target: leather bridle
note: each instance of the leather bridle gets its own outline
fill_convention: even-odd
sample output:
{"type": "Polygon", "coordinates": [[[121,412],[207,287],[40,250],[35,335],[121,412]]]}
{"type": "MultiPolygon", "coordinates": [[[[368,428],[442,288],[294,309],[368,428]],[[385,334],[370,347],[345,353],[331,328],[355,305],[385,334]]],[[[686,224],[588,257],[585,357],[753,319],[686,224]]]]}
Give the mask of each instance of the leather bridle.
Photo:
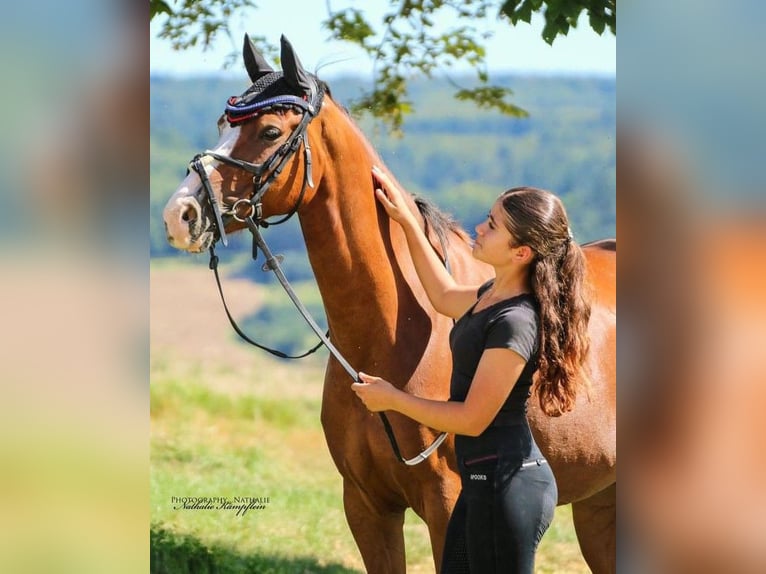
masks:
{"type": "Polygon", "coordinates": [[[214,216],[215,232],[225,247],[228,243],[223,222],[223,215],[227,215],[245,224],[248,217],[263,227],[284,223],[296,213],[302,202],[307,187],[314,188],[311,153],[307,130],[310,123],[319,111],[324,95],[324,89],[320,84],[314,92],[314,96],[310,102],[296,96],[282,96],[258,102],[256,110],[245,108],[248,113],[242,114],[241,110],[233,106],[233,98],[229,100],[226,112],[227,120],[233,125],[251,118],[256,114],[277,106],[299,108],[304,112],[299,123],[284,143],[263,163],[257,164],[207,150],[193,157],[189,167],[199,175],[214,216]],[[262,218],[262,199],[275,179],[279,176],[287,163],[303,144],[305,169],[301,190],[295,204],[286,215],[276,221],[270,222],[262,218]],[[229,206],[224,204],[225,210],[221,210],[208,178],[203,159],[209,157],[252,174],[253,189],[250,198],[241,198],[229,206]]]}
{"type": "MultiPolygon", "coordinates": [[[[285,222],[297,212],[305,194],[306,187],[313,188],[311,153],[307,130],[310,123],[319,112],[324,95],[323,86],[313,83],[309,98],[287,95],[268,99],[249,106],[234,106],[234,98],[230,99],[226,111],[227,120],[232,124],[246,121],[264,110],[278,106],[297,107],[304,111],[301,120],[285,142],[263,163],[257,164],[208,150],[195,156],[189,166],[198,174],[214,215],[214,225],[216,229],[210,250],[210,267],[214,272],[219,291],[229,320],[235,330],[243,339],[259,348],[283,358],[299,358],[313,352],[323,343],[354,382],[360,382],[358,373],[348,362],[329,339],[329,332],[323,332],[292,289],[280,266],[278,257],[273,256],[259,229],[285,222]],[[217,268],[218,260],[214,247],[219,238],[225,247],[228,243],[224,228],[223,215],[227,215],[245,224],[253,236],[253,259],[257,258],[258,250],[262,251],[266,259],[263,269],[273,271],[285,291],[299,312],[319,338],[321,343],[303,355],[291,356],[268,348],[253,341],[243,333],[231,315],[225,301],[217,268]],[[300,193],[295,204],[285,216],[274,222],[265,221],[262,216],[262,198],[302,143],[304,151],[305,172],[300,193]],[[253,175],[253,191],[250,197],[240,199],[222,211],[216,198],[205,168],[204,157],[209,157],[228,165],[234,166],[253,175]]],[[[413,458],[407,460],[402,456],[390,423],[384,412],[378,412],[394,453],[399,461],[410,466],[420,463],[436,450],[447,437],[447,433],[441,433],[428,448],[413,458]]]]}

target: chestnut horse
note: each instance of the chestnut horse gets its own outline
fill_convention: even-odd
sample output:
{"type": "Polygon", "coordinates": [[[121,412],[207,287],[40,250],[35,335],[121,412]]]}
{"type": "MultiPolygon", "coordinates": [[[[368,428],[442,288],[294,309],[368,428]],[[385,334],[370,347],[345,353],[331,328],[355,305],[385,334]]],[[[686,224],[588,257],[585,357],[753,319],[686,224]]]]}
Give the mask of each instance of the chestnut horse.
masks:
{"type": "MultiPolygon", "coordinates": [[[[447,336],[453,322],[433,310],[415,272],[400,226],[391,223],[374,198],[371,167],[384,164],[351,118],[332,98],[327,85],[303,69],[290,44],[282,37],[281,72],[273,71],[246,36],[243,58],[253,86],[239,97],[231,98],[219,123],[221,138],[216,147],[196,158],[196,165],[167,203],[163,214],[170,244],[188,252],[202,252],[227,233],[244,229],[248,220],[263,223],[266,217],[297,213],[324,307],[333,344],[354,368],[379,375],[416,395],[447,400],[451,362],[447,336]]],[[[447,522],[460,488],[451,438],[420,464],[408,467],[394,456],[380,419],[369,412],[350,389],[351,379],[337,359],[331,355],[326,368],[321,419],[329,451],[343,479],[344,512],[368,573],[397,573],[406,571],[403,526],[405,509],[410,506],[428,525],[435,565],[439,569],[447,522]]],[[[592,349],[588,365],[589,391],[578,398],[575,411],[557,418],[544,417],[531,399],[529,417],[536,440],[550,462],[558,482],[560,504],[572,503],[575,527],[583,554],[594,573],[615,572],[616,439],[615,434],[615,241],[609,240],[584,246],[595,300],[591,320],[592,349]]],[[[459,282],[480,284],[492,271],[472,258],[469,237],[434,209],[422,216],[413,199],[410,203],[459,282]],[[438,242],[436,230],[444,229],[444,242],[438,242]]],[[[433,442],[438,433],[394,412],[388,417],[404,457],[413,457],[433,442]]]]}

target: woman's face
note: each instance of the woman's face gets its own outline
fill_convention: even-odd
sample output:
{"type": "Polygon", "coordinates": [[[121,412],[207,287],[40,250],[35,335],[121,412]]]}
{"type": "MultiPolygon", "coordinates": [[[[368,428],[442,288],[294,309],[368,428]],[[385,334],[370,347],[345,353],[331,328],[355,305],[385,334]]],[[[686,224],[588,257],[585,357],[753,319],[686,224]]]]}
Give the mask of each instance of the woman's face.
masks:
{"type": "Polygon", "coordinates": [[[473,254],[477,259],[494,266],[501,266],[511,262],[513,246],[516,242],[504,224],[504,211],[501,203],[498,199],[493,205],[486,219],[475,227],[476,237],[473,248],[473,254]]]}

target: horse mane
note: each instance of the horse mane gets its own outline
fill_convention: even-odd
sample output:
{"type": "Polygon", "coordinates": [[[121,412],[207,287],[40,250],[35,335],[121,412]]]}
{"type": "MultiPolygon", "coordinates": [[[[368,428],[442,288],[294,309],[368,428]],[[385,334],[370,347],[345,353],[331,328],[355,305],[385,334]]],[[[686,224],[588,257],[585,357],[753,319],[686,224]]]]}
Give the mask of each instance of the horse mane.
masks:
{"type": "MultiPolygon", "coordinates": [[[[318,85],[324,92],[332,98],[332,93],[329,85],[326,81],[322,80],[315,76],[314,77],[314,78],[318,85]]],[[[335,101],[334,99],[333,97],[333,101],[335,101]]]]}
{"type": "Polygon", "coordinates": [[[468,241],[468,235],[454,217],[438,208],[431,200],[418,196],[414,196],[413,198],[418,209],[424,220],[426,236],[429,236],[429,230],[433,230],[439,240],[440,244],[444,246],[448,245],[448,241],[447,236],[450,232],[454,233],[464,240],[468,241]]]}

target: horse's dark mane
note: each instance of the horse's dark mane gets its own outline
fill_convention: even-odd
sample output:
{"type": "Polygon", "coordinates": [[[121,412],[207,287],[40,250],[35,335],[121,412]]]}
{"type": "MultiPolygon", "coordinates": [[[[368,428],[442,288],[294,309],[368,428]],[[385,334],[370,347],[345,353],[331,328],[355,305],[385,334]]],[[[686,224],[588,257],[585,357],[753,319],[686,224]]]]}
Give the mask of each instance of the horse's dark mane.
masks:
{"type": "Polygon", "coordinates": [[[433,230],[442,245],[448,245],[447,235],[451,232],[455,233],[464,238],[468,237],[466,232],[451,214],[446,213],[441,210],[431,201],[425,198],[416,195],[414,199],[417,207],[425,222],[425,231],[428,236],[429,228],[433,230]]]}
{"type": "Polygon", "coordinates": [[[328,83],[322,80],[321,80],[315,76],[315,79],[317,83],[322,89],[325,93],[331,97],[332,97],[332,93],[330,87],[328,83]]]}

